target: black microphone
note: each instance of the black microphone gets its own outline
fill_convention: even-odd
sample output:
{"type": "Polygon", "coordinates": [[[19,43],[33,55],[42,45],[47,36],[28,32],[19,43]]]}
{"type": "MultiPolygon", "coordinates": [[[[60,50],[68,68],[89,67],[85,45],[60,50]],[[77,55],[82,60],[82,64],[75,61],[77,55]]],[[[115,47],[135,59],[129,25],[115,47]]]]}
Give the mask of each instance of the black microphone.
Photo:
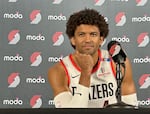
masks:
{"type": "Polygon", "coordinates": [[[126,54],[122,48],[120,43],[116,41],[110,41],[108,44],[107,48],[110,55],[114,61],[116,63],[120,64],[121,62],[121,64],[125,62],[126,60],[126,56],[127,58],[126,54]]]}

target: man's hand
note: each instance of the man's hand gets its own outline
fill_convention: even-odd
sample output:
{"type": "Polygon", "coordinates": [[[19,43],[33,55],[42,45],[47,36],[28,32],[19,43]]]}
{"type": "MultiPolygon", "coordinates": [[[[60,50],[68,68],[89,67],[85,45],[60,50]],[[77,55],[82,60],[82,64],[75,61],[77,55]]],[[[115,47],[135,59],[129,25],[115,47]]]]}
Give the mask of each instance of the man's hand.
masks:
{"type": "Polygon", "coordinates": [[[76,49],[75,56],[75,58],[78,63],[78,64],[81,69],[81,73],[85,75],[90,75],[94,65],[94,62],[92,56],[88,54],[83,54],[79,53],[76,49]]]}

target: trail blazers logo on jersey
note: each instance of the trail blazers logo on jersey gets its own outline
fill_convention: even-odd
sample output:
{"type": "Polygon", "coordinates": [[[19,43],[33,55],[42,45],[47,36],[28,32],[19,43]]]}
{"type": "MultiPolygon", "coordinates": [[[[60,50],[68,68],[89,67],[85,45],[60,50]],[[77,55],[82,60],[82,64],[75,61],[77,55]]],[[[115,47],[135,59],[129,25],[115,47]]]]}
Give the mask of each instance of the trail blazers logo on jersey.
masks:
{"type": "MultiPolygon", "coordinates": [[[[92,91],[89,93],[89,100],[96,99],[100,99],[109,97],[114,95],[115,92],[114,91],[113,86],[114,88],[113,83],[109,83],[107,84],[103,84],[91,85],[90,87],[92,91]]],[[[72,94],[74,95],[75,94],[79,94],[79,95],[82,93],[76,93],[76,91],[77,87],[73,86],[75,87],[72,87],[72,94]]]]}

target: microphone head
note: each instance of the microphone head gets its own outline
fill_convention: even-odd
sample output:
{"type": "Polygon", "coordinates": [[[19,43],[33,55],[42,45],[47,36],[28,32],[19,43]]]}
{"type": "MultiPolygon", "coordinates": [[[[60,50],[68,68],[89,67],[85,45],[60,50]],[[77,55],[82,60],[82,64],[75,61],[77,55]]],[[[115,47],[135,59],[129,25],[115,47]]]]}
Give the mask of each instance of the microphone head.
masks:
{"type": "Polygon", "coordinates": [[[116,41],[110,41],[108,44],[107,48],[110,55],[114,61],[114,62],[119,63],[124,63],[124,62],[126,59],[126,55],[122,48],[120,43],[116,41]]]}

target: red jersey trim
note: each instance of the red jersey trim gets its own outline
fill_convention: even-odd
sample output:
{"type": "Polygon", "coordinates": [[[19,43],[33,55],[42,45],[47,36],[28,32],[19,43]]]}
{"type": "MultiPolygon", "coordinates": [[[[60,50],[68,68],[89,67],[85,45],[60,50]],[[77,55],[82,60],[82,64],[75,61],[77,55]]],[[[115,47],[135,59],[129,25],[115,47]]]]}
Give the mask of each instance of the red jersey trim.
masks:
{"type": "Polygon", "coordinates": [[[76,64],[73,59],[71,54],[70,53],[69,58],[74,67],[80,72],[81,72],[81,70],[76,64]]]}
{"type": "Polygon", "coordinates": [[[98,53],[98,57],[99,57],[98,63],[96,67],[94,67],[94,70],[93,68],[92,73],[96,72],[100,66],[101,61],[100,62],[99,60],[101,60],[102,57],[101,56],[101,52],[99,48],[98,53]]]}

